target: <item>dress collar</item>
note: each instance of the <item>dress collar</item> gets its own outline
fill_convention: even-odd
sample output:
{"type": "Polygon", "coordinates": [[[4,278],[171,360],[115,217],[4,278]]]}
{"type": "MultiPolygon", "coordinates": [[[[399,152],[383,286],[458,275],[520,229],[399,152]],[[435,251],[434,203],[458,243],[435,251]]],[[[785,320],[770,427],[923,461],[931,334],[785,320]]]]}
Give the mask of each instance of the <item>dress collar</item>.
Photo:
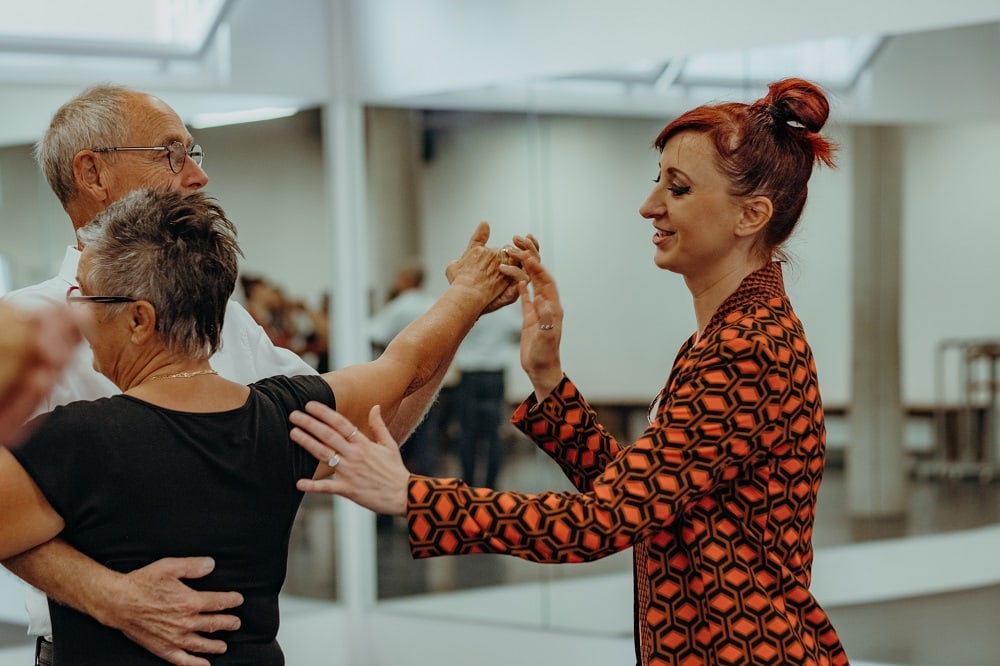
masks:
{"type": "Polygon", "coordinates": [[[68,246],[65,253],[59,272],[59,278],[66,282],[68,286],[77,284],[77,273],[81,252],[74,246],[68,246]]]}
{"type": "Polygon", "coordinates": [[[713,315],[701,336],[703,338],[724,323],[731,314],[744,311],[747,305],[751,303],[786,297],[781,266],[781,262],[771,262],[767,265],[751,273],[744,278],[736,290],[726,298],[713,315]]]}

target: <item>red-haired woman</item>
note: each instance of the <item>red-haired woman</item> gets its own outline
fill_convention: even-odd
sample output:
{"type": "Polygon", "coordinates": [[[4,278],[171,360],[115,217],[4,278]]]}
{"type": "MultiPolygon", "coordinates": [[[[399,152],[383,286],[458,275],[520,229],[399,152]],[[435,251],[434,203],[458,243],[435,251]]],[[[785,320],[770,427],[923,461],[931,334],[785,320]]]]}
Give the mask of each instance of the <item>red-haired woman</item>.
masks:
{"type": "Polygon", "coordinates": [[[634,545],[637,661],[644,666],[675,664],[847,664],[847,657],[827,616],[809,591],[815,506],[824,462],[825,428],[814,361],[801,326],[784,291],[780,248],[798,222],[806,199],[807,183],[816,162],[832,165],[833,145],[819,134],[830,108],[820,88],[793,78],[771,84],[768,95],[753,104],[732,103],[694,108],[667,125],[654,142],[661,158],[658,179],[639,213],[652,222],[655,265],[682,275],[693,297],[697,330],[680,348],[665,386],[652,405],[649,426],[634,445],[621,445],[597,423],[595,414],[563,372],[558,352],[563,316],[554,281],[537,261],[512,249],[533,279],[533,299],[522,284],[524,319],[520,357],[535,391],[516,411],[513,421],[559,464],[581,492],[526,494],[470,488],[460,481],[409,475],[374,409],[371,418],[378,445],[350,436],[355,427],[330,409],[317,405],[293,416],[293,438],[319,458],[339,460],[335,479],[300,482],[300,489],[340,494],[377,511],[408,516],[412,554],[417,557],[492,552],[543,562],[572,562],[596,559],[634,545]]]}

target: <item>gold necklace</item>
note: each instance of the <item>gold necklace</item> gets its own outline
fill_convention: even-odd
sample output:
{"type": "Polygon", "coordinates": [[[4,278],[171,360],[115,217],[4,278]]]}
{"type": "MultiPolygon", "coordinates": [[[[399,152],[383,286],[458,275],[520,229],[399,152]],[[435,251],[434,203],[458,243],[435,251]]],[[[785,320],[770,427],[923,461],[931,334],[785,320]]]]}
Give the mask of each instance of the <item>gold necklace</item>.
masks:
{"type": "Polygon", "coordinates": [[[201,369],[203,370],[185,371],[171,374],[155,375],[144,379],[141,383],[160,379],[181,378],[188,378],[201,375],[215,375],[219,373],[213,369],[201,369]]]}

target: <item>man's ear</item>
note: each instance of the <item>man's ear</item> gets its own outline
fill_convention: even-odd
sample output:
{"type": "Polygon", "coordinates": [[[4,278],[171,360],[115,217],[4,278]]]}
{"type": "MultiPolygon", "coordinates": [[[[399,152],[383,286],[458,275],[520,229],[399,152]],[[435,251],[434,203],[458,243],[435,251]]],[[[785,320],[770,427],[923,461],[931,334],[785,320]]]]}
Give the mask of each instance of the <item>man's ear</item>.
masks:
{"type": "Polygon", "coordinates": [[[81,150],[74,156],[73,165],[74,176],[78,190],[90,199],[103,202],[107,197],[107,185],[104,173],[95,153],[89,150],[81,150]]]}
{"type": "Polygon", "coordinates": [[[764,196],[751,196],[744,201],[742,214],[737,225],[736,234],[742,237],[751,236],[761,231],[771,219],[773,212],[773,205],[770,199],[764,196]]]}
{"type": "Polygon", "coordinates": [[[138,345],[144,344],[156,333],[156,313],[154,307],[148,301],[140,300],[132,304],[129,322],[131,333],[131,341],[138,345]]]}

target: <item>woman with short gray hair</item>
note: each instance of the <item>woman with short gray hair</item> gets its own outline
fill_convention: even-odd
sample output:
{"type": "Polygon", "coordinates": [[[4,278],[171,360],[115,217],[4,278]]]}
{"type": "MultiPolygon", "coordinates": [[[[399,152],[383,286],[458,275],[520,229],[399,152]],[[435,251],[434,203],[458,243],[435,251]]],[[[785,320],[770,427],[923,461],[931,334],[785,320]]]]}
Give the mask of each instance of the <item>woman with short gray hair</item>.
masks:
{"type": "MultiPolygon", "coordinates": [[[[78,284],[71,287],[66,299],[79,309],[83,333],[92,347],[95,367],[124,393],[92,402],[73,402],[32,423],[34,435],[16,451],[0,450],[0,559],[16,555],[59,535],[82,552],[120,572],[129,572],[164,557],[210,556],[216,569],[198,583],[203,590],[240,592],[244,601],[237,610],[241,627],[227,635],[228,652],[211,658],[214,664],[281,665],[285,660],[277,643],[278,597],[285,575],[289,534],[302,494],[294,487],[297,479],[330,477],[333,467],[316,461],[289,440],[288,414],[312,401],[336,408],[359,422],[375,404],[392,413],[406,396],[441,377],[462,338],[483,311],[503,301],[512,280],[525,278],[519,267],[501,264],[502,252],[485,247],[489,227],[481,223],[463,256],[449,267],[451,285],[429,311],[399,334],[379,359],[318,376],[272,377],[247,386],[221,378],[208,362],[217,347],[227,301],[236,283],[239,251],[234,227],[211,197],[144,190],[116,202],[79,233],[85,245],[78,269],[78,284]]],[[[64,605],[50,602],[54,640],[53,664],[156,664],[164,662],[118,632],[64,605]]]]}

